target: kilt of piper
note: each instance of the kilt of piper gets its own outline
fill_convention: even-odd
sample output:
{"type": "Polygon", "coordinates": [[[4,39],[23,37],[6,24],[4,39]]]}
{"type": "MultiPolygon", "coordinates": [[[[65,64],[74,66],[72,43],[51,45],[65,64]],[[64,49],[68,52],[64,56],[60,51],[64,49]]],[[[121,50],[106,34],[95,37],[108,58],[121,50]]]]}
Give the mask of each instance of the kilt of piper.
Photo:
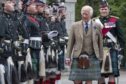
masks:
{"type": "Polygon", "coordinates": [[[90,80],[97,80],[101,77],[100,72],[100,61],[95,57],[97,56],[91,56],[90,58],[89,56],[90,64],[91,64],[89,68],[85,69],[82,69],[78,68],[78,58],[73,58],[71,68],[69,79],[70,80],[74,80],[72,81],[77,80],[85,81],[90,80]]]}
{"type": "MultiPolygon", "coordinates": [[[[120,76],[119,70],[118,57],[118,50],[111,48],[110,51],[111,64],[112,68],[111,66],[112,70],[112,73],[105,73],[107,72],[103,73],[102,72],[102,76],[108,77],[110,75],[114,75],[116,77],[120,76]]],[[[104,58],[103,60],[105,60],[104,58]]]]}
{"type": "Polygon", "coordinates": [[[39,57],[40,51],[40,49],[32,49],[31,47],[30,51],[32,60],[32,67],[34,75],[34,79],[36,80],[39,79],[39,63],[40,55],[39,57]]]}

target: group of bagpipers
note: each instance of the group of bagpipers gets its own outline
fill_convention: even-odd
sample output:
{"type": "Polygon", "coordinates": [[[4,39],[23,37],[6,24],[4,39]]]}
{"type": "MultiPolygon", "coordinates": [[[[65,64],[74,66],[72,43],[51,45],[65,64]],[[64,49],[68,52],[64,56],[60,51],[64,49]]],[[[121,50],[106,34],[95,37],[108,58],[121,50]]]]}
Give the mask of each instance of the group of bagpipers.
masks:
{"type": "Polygon", "coordinates": [[[66,9],[63,3],[61,4],[56,3],[48,5],[43,2],[44,1],[38,0],[7,0],[2,3],[2,6],[0,14],[0,84],[55,84],[56,80],[60,80],[61,75],[60,71],[64,69],[64,54],[67,41],[68,40],[65,25],[65,20],[64,22],[65,16],[65,11],[66,9]]]}
{"type": "MultiPolygon", "coordinates": [[[[45,4],[43,1],[39,0],[8,0],[3,3],[2,6],[0,14],[0,84],[59,84],[61,83],[60,78],[61,80],[61,72],[64,68],[64,56],[65,52],[66,44],[68,40],[67,34],[65,26],[65,20],[64,22],[66,9],[63,4],[63,3],[59,5],[57,3],[49,5],[45,4]]],[[[120,75],[119,72],[119,67],[118,69],[119,62],[118,62],[120,57],[117,57],[123,55],[124,40],[121,31],[118,18],[114,16],[109,16],[109,15],[105,17],[98,17],[100,20],[102,24],[103,22],[105,29],[104,27],[102,31],[103,35],[103,46],[105,50],[104,51],[106,55],[103,59],[107,59],[102,61],[102,65],[104,65],[101,70],[102,75],[107,77],[112,74],[114,77],[118,77],[120,75]],[[118,44],[120,44],[120,51],[117,45],[118,44]],[[115,41],[116,37],[118,40],[118,42],[115,41]],[[111,57],[111,61],[110,63],[110,59],[111,57]]],[[[89,60],[85,59],[84,60],[80,59],[78,65],[79,63],[79,68],[85,69],[90,67],[89,60]]],[[[90,79],[94,76],[89,74],[94,71],[98,69],[93,68],[90,73],[86,72],[84,73],[88,74],[91,76],[89,77],[83,76],[83,78],[90,79]]],[[[73,74],[70,80],[74,80],[75,73],[70,73],[73,74]]],[[[77,62],[74,59],[73,65],[76,65],[77,62]]],[[[76,76],[75,79],[79,79],[79,76],[76,76]]],[[[109,6],[103,4],[103,6],[107,7],[109,6]]],[[[79,35],[82,31],[76,33],[79,35]]],[[[111,84],[116,84],[114,83],[108,83],[111,84]]],[[[81,74],[83,73],[79,73],[77,74],[81,74]]],[[[100,84],[104,84],[106,83],[102,83],[100,84]]],[[[74,38],[73,41],[71,42],[74,42],[74,38]]],[[[97,74],[94,73],[96,76],[97,74]]],[[[76,48],[75,51],[77,51],[76,48]]],[[[77,44],[79,43],[74,43],[77,44]]],[[[72,52],[75,53],[77,52],[72,52]]],[[[97,63],[96,66],[98,65],[97,63]]]]}

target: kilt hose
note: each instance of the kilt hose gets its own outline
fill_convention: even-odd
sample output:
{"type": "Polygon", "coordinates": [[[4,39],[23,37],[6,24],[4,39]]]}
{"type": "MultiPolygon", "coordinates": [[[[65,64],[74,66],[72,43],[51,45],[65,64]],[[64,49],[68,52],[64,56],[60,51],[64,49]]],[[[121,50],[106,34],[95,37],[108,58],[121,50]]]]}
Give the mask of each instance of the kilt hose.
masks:
{"type": "Polygon", "coordinates": [[[39,78],[39,66],[40,54],[39,56],[40,52],[40,49],[32,49],[31,47],[30,51],[32,60],[32,67],[34,74],[35,80],[39,80],[40,76],[39,78]]]}
{"type": "Polygon", "coordinates": [[[78,58],[73,58],[72,62],[71,69],[69,77],[69,80],[73,80],[71,81],[78,80],[84,81],[91,80],[97,80],[101,77],[100,70],[100,61],[95,57],[97,56],[93,56],[89,58],[90,62],[90,64],[91,64],[89,68],[85,69],[82,69],[78,68],[78,58]]]}
{"type": "Polygon", "coordinates": [[[59,71],[64,70],[65,66],[64,67],[65,62],[64,64],[65,55],[64,57],[65,53],[65,49],[64,45],[60,45],[60,46],[62,53],[61,52],[58,56],[58,69],[59,71]]]}
{"type": "Polygon", "coordinates": [[[102,73],[101,75],[105,77],[108,77],[110,75],[114,75],[116,77],[120,76],[119,69],[119,68],[118,64],[119,66],[118,61],[118,51],[115,49],[110,49],[110,55],[112,67],[112,73],[102,73]]]}

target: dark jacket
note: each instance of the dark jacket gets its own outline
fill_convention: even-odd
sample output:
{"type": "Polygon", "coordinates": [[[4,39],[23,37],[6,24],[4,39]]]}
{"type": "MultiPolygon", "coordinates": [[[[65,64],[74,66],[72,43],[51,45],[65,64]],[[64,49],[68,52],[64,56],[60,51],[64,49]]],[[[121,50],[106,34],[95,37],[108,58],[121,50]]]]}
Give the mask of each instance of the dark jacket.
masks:
{"type": "Polygon", "coordinates": [[[34,17],[30,15],[27,15],[26,18],[25,22],[24,20],[24,25],[28,32],[30,38],[31,37],[40,37],[41,36],[40,34],[40,30],[39,26],[40,28],[38,20],[34,17]]]}

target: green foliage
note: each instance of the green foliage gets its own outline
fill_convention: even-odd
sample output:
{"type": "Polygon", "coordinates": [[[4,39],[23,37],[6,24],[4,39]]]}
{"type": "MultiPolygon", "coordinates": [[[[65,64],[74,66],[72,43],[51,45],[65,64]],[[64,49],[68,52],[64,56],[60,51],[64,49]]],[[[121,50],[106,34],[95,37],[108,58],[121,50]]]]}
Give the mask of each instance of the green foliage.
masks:
{"type": "Polygon", "coordinates": [[[48,3],[53,3],[59,1],[57,0],[47,0],[48,3]]]}
{"type": "MultiPolygon", "coordinates": [[[[124,38],[126,39],[126,33],[125,35],[126,28],[126,24],[125,26],[126,22],[126,2],[123,2],[119,8],[118,13],[119,16],[121,20],[124,34],[124,38]]],[[[124,57],[125,56],[123,60],[123,65],[126,64],[126,60],[125,62],[126,58],[126,45],[124,51],[125,49],[124,53],[124,57]]]]}
{"type": "Polygon", "coordinates": [[[80,20],[81,16],[80,10],[81,12],[81,8],[84,4],[84,1],[82,0],[77,0],[76,7],[76,11],[75,9],[76,13],[75,11],[76,15],[75,13],[76,21],[79,20],[80,20]]]}

